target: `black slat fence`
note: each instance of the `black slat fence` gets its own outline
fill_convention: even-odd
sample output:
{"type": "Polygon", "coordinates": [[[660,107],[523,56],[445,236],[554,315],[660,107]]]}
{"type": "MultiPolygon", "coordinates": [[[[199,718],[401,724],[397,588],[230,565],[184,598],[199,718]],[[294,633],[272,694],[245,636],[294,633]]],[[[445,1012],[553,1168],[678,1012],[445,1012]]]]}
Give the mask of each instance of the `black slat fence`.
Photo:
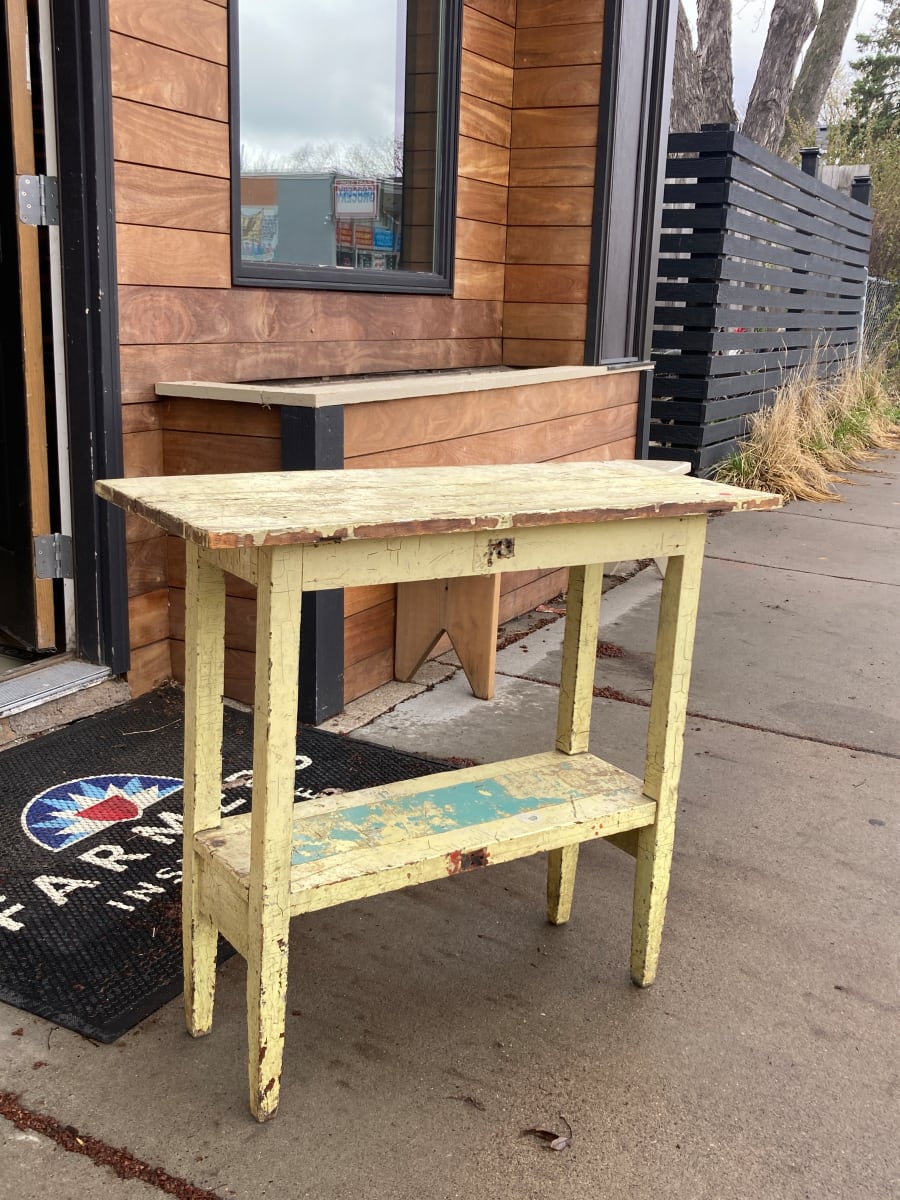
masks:
{"type": "Polygon", "coordinates": [[[831,373],[857,351],[866,285],[872,214],[869,205],[835,190],[726,127],[705,125],[699,133],[672,134],[669,142],[652,347],[655,365],[650,430],[650,458],[689,460],[695,473],[704,473],[732,451],[745,429],[749,415],[770,402],[788,372],[814,362],[820,373],[831,373]]]}

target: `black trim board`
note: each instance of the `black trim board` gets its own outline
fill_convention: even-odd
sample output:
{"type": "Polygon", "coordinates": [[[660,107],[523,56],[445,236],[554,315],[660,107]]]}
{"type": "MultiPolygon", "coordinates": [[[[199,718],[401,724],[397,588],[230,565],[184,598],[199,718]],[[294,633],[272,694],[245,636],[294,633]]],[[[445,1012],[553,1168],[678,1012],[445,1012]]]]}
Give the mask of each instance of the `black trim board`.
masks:
{"type": "MultiPolygon", "coordinates": [[[[665,166],[676,11],[674,0],[607,0],[604,16],[604,36],[590,264],[585,363],[644,361],[649,357],[665,166]]],[[[640,387],[637,453],[646,458],[651,384],[648,377],[640,387]]]]}
{"type": "Polygon", "coordinates": [[[107,666],[116,674],[125,673],[130,663],[124,511],[97,499],[93,485],[98,478],[123,476],[122,424],[118,340],[109,15],[106,0],[51,0],[55,65],[66,371],[72,488],[77,646],[79,656],[107,666]]]}
{"type": "MultiPolygon", "coordinates": [[[[315,725],[342,711],[344,704],[344,589],[330,589],[303,594],[302,598],[299,683],[299,721],[315,725]]],[[[312,408],[281,405],[281,464],[283,470],[341,470],[344,465],[344,407],[340,405],[312,408]]]]}

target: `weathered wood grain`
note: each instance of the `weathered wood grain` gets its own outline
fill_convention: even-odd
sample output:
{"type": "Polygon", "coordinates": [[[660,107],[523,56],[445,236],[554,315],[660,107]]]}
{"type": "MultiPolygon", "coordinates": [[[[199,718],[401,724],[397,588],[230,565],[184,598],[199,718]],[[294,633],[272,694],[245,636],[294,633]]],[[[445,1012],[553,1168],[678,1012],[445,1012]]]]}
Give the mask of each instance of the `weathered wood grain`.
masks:
{"type": "Polygon", "coordinates": [[[668,476],[627,463],[581,464],[575,463],[435,468],[382,471],[324,471],[99,481],[95,490],[102,497],[155,522],[167,531],[212,547],[264,546],[376,539],[442,533],[553,526],[737,510],[780,507],[778,496],[682,476],[668,476]]]}
{"type": "Polygon", "coordinates": [[[227,64],[227,21],[220,5],[214,0],[155,0],[152,5],[137,4],[132,0],[109,0],[109,21],[111,30],[214,63],[227,64]]]}
{"type": "Polygon", "coordinates": [[[114,32],[110,36],[111,85],[113,96],[174,111],[223,122],[228,121],[228,67],[114,32]]]}

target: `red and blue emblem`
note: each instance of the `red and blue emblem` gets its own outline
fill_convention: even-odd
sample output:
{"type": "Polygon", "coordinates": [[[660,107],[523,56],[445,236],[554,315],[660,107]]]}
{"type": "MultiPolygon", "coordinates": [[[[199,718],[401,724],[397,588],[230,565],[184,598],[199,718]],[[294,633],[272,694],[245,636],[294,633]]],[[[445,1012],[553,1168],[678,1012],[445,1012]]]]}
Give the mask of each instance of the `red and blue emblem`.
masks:
{"type": "Polygon", "coordinates": [[[60,851],[113,825],[136,820],[146,809],[182,789],[184,781],[180,778],[127,774],[85,777],[53,786],[33,798],[22,812],[22,827],[31,840],[52,851],[60,851]]]}

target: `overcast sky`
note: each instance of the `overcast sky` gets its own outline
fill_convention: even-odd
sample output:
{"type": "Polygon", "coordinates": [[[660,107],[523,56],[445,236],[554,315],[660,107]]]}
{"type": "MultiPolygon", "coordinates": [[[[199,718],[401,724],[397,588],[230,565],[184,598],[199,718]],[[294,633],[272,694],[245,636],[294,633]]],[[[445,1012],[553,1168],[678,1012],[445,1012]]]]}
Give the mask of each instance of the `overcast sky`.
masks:
{"type": "MultiPolygon", "coordinates": [[[[773,0],[732,0],[734,31],[734,46],[735,104],[741,114],[745,111],[765,39],[773,0]]],[[[855,20],[851,27],[844,53],[844,63],[858,56],[858,50],[854,39],[857,32],[867,33],[872,29],[880,8],[877,0],[861,0],[855,20]]],[[[696,0],[684,0],[686,12],[694,24],[696,16],[696,0]]],[[[821,0],[817,2],[821,9],[821,0]]]]}
{"type": "Polygon", "coordinates": [[[287,155],[306,142],[368,143],[394,138],[398,130],[397,89],[398,10],[405,14],[405,0],[375,4],[370,0],[305,0],[301,6],[294,0],[266,0],[265,5],[246,0],[240,6],[240,77],[241,143],[247,147],[287,155]]]}

